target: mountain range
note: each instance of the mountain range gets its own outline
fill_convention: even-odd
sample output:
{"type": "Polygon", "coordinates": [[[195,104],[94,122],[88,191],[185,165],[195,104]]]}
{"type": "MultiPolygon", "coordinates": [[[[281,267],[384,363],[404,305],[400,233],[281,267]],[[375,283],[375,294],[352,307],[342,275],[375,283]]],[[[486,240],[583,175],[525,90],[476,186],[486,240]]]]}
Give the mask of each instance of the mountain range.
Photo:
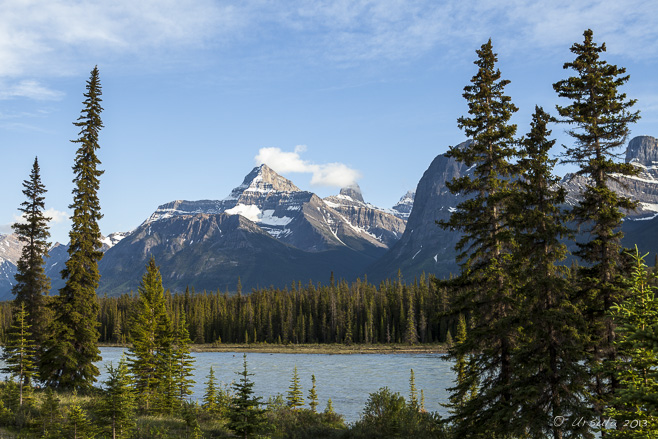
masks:
{"type": "MultiPolygon", "coordinates": [[[[446,220],[463,199],[450,193],[445,182],[472,173],[470,168],[442,154],[436,157],[420,179],[416,189],[405,194],[396,205],[389,209],[378,207],[366,202],[358,184],[343,188],[338,195],[322,198],[311,192],[302,190],[266,165],[255,167],[225,199],[193,201],[177,200],[161,205],[135,231],[115,233],[103,239],[104,256],[99,265],[101,276],[100,294],[114,295],[137,289],[146,264],[152,255],[161,269],[165,288],[180,292],[186,288],[236,291],[238,280],[245,290],[257,287],[282,287],[295,282],[328,282],[331,276],[351,280],[366,276],[373,282],[396,276],[399,269],[408,281],[425,272],[444,277],[457,272],[454,246],[459,238],[459,234],[437,227],[435,220],[446,220]]],[[[658,253],[658,141],[647,136],[633,138],[627,148],[625,161],[638,167],[639,175],[635,177],[617,176],[613,186],[616,191],[640,202],[635,212],[628,212],[622,227],[625,234],[624,244],[633,246],[636,242],[643,252],[658,253]]],[[[0,300],[10,299],[16,262],[20,254],[20,244],[14,235],[0,235],[0,300]]],[[[63,285],[59,275],[68,256],[66,245],[57,244],[51,248],[46,267],[54,292],[63,285]]],[[[580,175],[568,174],[558,183],[568,191],[567,204],[575,204],[586,181],[580,175]]]]}

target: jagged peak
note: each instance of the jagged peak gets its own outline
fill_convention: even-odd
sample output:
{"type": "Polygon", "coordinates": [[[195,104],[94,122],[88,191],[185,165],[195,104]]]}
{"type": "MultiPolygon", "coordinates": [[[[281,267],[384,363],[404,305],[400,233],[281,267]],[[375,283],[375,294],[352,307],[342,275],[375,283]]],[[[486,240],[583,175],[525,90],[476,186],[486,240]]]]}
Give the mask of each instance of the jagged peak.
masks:
{"type": "Polygon", "coordinates": [[[245,192],[258,192],[262,193],[277,192],[297,192],[302,191],[289,180],[275,172],[275,171],[265,164],[253,168],[250,173],[246,175],[242,184],[234,189],[227,199],[236,199],[245,192]]]}
{"type": "Polygon", "coordinates": [[[658,139],[651,136],[637,136],[630,141],[626,151],[626,163],[633,163],[648,167],[658,166],[658,139]]]}
{"type": "Polygon", "coordinates": [[[348,186],[341,188],[339,195],[345,196],[351,198],[352,200],[360,202],[365,204],[360,187],[356,182],[348,186]]]}

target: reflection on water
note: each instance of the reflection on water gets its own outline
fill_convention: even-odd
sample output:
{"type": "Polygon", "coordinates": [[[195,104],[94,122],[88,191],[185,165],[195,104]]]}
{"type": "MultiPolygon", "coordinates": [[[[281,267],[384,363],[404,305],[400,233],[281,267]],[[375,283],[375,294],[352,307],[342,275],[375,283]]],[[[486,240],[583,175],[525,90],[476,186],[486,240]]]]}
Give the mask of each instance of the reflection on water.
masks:
{"type": "MultiPolygon", "coordinates": [[[[286,393],[290,384],[294,366],[297,367],[305,398],[311,386],[311,374],[315,374],[317,390],[320,403],[319,409],[324,410],[327,399],[331,398],[335,411],[343,415],[348,422],[357,421],[370,393],[386,386],[408,398],[410,369],[414,369],[418,394],[423,388],[425,397],[425,406],[428,411],[437,411],[442,414],[447,413],[439,404],[447,402],[448,394],[445,389],[453,385],[453,373],[450,368],[451,363],[442,359],[442,354],[358,354],[344,355],[247,353],[248,371],[254,374],[251,378],[254,382],[254,392],[265,400],[270,396],[286,393]]],[[[242,353],[203,352],[193,354],[195,361],[195,382],[192,398],[201,401],[210,367],[213,367],[218,382],[229,383],[237,378],[236,372],[242,370],[242,353]]],[[[106,376],[105,365],[111,361],[116,365],[125,349],[105,347],[100,349],[103,360],[98,365],[101,371],[101,382],[106,376]]]]}

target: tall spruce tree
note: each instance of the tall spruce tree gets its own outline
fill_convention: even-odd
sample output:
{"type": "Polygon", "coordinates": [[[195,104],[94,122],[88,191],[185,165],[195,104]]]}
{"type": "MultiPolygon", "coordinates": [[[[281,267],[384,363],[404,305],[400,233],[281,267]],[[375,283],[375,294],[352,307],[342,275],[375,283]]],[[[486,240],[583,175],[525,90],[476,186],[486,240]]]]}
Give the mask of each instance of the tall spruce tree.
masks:
{"type": "Polygon", "coordinates": [[[459,204],[448,221],[440,223],[443,227],[462,232],[462,236],[456,246],[462,274],[451,283],[460,290],[456,301],[460,311],[470,316],[475,324],[467,333],[463,342],[454,345],[451,356],[470,356],[472,364],[466,371],[463,381],[451,389],[454,400],[464,402],[452,408],[456,413],[451,417],[457,437],[494,437],[515,434],[508,429],[515,415],[512,399],[512,369],[511,356],[518,326],[516,319],[515,279],[509,274],[510,255],[514,247],[513,233],[508,224],[508,208],[514,189],[515,168],[512,161],[517,154],[515,143],[516,126],[508,122],[517,108],[504,93],[504,88],[510,81],[502,79],[496,64],[497,59],[490,40],[477,51],[478,58],[475,62],[478,71],[462,94],[468,103],[469,115],[458,118],[458,124],[472,141],[462,148],[451,147],[447,155],[474,169],[474,178],[464,176],[447,183],[449,191],[471,197],[459,204]],[[466,398],[474,385],[479,385],[479,390],[473,398],[466,398]]]}
{"type": "Polygon", "coordinates": [[[101,88],[98,68],[94,67],[87,83],[83,110],[75,125],[80,128],[79,137],[72,142],[79,144],[73,168],[74,176],[73,203],[69,206],[73,211],[70,239],[69,256],[66,267],[61,273],[65,283],[54,303],[54,320],[49,331],[52,336],[48,343],[40,364],[41,378],[50,385],[62,388],[90,389],[100,371],[93,363],[101,359],[97,344],[99,337],[97,318],[99,307],[96,292],[100,278],[98,263],[102,258],[100,229],[98,223],[102,217],[98,195],[100,177],[104,171],[98,169],[100,162],[97,156],[99,131],[103,126],[101,119],[101,88]]]}
{"type": "Polygon", "coordinates": [[[572,235],[566,224],[566,217],[561,208],[565,201],[565,190],[558,186],[559,179],[551,173],[557,159],[551,159],[549,154],[556,141],[548,139],[551,133],[548,126],[552,119],[542,108],[536,107],[531,124],[531,130],[521,143],[523,156],[517,161],[521,175],[517,182],[518,190],[511,208],[518,247],[514,253],[516,275],[521,281],[518,286],[521,291],[524,327],[513,356],[519,413],[514,420],[520,430],[525,430],[531,438],[589,437],[587,423],[568,423],[557,425],[554,419],[591,419],[591,414],[587,409],[586,401],[588,374],[584,364],[585,327],[583,317],[574,300],[574,292],[567,279],[564,267],[558,265],[566,258],[567,250],[562,240],[572,235]]]}
{"type": "Polygon", "coordinates": [[[45,204],[45,199],[44,195],[47,191],[41,180],[38,158],[35,158],[29,178],[23,182],[23,193],[27,198],[19,209],[25,222],[13,223],[12,228],[18,239],[23,245],[20,258],[17,263],[16,283],[12,289],[16,302],[25,304],[25,310],[27,314],[27,323],[32,329],[33,339],[37,346],[41,345],[44,337],[47,320],[44,297],[50,290],[50,280],[45,273],[44,267],[50,244],[47,240],[50,236],[48,224],[51,218],[44,216],[45,204]]]}
{"type": "Polygon", "coordinates": [[[564,63],[564,68],[573,70],[575,75],[552,85],[559,96],[571,100],[570,106],[556,106],[562,122],[573,126],[567,132],[575,139],[575,145],[566,148],[564,162],[579,164],[578,174],[586,178],[586,185],[579,202],[572,211],[576,221],[589,231],[590,240],[578,243],[576,254],[587,264],[580,269],[580,287],[589,322],[591,342],[589,348],[591,355],[590,365],[594,380],[592,392],[595,411],[603,418],[603,412],[607,403],[619,386],[613,365],[617,357],[615,345],[615,326],[609,314],[612,305],[623,302],[626,290],[621,253],[621,225],[625,210],[634,209],[637,203],[618,194],[610,188],[610,183],[619,175],[635,175],[639,171],[632,164],[618,162],[616,150],[625,144],[629,131],[629,125],[639,120],[639,112],[630,111],[636,101],[627,99],[619,90],[629,79],[624,69],[608,63],[599,57],[606,49],[605,44],[597,45],[593,40],[593,31],[585,30],[583,44],[573,44],[571,51],[576,57],[573,62],[564,63]]]}
{"type": "Polygon", "coordinates": [[[147,412],[151,410],[162,381],[168,378],[172,378],[170,367],[173,362],[171,354],[171,325],[167,313],[161,274],[152,256],[138,288],[139,298],[132,318],[131,335],[132,346],[129,353],[129,367],[134,378],[134,383],[141,408],[147,412]]]}

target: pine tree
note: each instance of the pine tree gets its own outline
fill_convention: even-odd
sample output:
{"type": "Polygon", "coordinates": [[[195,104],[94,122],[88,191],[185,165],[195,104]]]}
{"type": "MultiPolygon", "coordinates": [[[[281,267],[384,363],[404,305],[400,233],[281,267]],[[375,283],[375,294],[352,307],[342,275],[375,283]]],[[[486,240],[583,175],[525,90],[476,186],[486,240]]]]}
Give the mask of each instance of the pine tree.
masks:
{"type": "Polygon", "coordinates": [[[136,405],[135,398],[129,373],[125,358],[122,357],[116,369],[111,363],[107,368],[108,378],[104,383],[105,387],[102,396],[99,414],[110,426],[113,439],[127,438],[135,424],[136,405]]]}
{"type": "Polygon", "coordinates": [[[174,378],[177,389],[177,399],[182,403],[186,397],[192,394],[191,388],[194,384],[193,375],[194,377],[194,359],[190,352],[190,340],[185,317],[185,311],[183,310],[180,315],[174,337],[174,378]]]}
{"type": "Polygon", "coordinates": [[[417,410],[419,409],[419,406],[416,386],[415,383],[415,375],[413,369],[411,369],[410,374],[409,384],[410,386],[409,405],[412,409],[417,410]]]}
{"type": "Polygon", "coordinates": [[[206,388],[203,398],[202,408],[210,413],[216,413],[218,410],[217,399],[218,395],[217,388],[217,383],[215,377],[214,371],[212,365],[209,372],[208,380],[205,384],[206,388]]]}
{"type": "Polygon", "coordinates": [[[405,342],[411,345],[418,343],[418,333],[416,327],[416,323],[414,305],[413,293],[410,289],[409,296],[409,306],[408,306],[406,323],[407,327],[405,333],[405,342]]]}
{"type": "Polygon", "coordinates": [[[588,228],[590,241],[579,242],[576,254],[587,264],[580,269],[581,289],[589,320],[591,344],[589,348],[591,359],[589,363],[594,379],[593,393],[595,410],[601,416],[608,399],[613,396],[619,385],[612,367],[617,357],[615,346],[615,327],[608,313],[612,306],[623,301],[625,294],[623,266],[621,258],[621,224],[625,210],[634,209],[637,203],[613,191],[608,184],[620,175],[636,175],[638,171],[631,163],[617,163],[615,150],[624,145],[629,133],[629,125],[639,120],[639,112],[630,111],[636,101],[626,99],[626,95],[618,90],[630,79],[624,69],[608,63],[600,58],[606,47],[593,42],[593,31],[585,30],[583,44],[573,44],[570,51],[576,55],[575,61],[564,64],[564,69],[573,69],[576,75],[552,85],[559,96],[573,101],[568,106],[556,106],[562,122],[574,126],[567,132],[575,139],[575,145],[566,148],[564,162],[578,164],[580,168],[577,174],[586,178],[586,185],[579,202],[572,210],[575,220],[588,228]]]}
{"type": "Polygon", "coordinates": [[[93,427],[84,410],[80,406],[79,404],[75,403],[69,409],[67,413],[67,421],[66,425],[70,439],[92,439],[96,436],[93,431],[93,427]]]}
{"type": "Polygon", "coordinates": [[[27,314],[27,324],[32,328],[33,338],[37,346],[41,346],[47,322],[45,310],[44,295],[47,295],[50,289],[50,280],[46,275],[44,269],[45,260],[48,256],[48,249],[51,244],[47,241],[50,236],[48,222],[52,219],[44,215],[45,205],[45,199],[44,195],[47,191],[41,180],[38,160],[36,156],[29,179],[23,182],[23,193],[27,199],[19,209],[25,222],[19,222],[12,225],[12,229],[23,246],[17,265],[16,282],[12,289],[17,304],[24,303],[27,314]]]}
{"type": "Polygon", "coordinates": [[[29,316],[26,310],[26,306],[25,302],[20,302],[20,310],[14,311],[14,320],[7,336],[7,341],[3,349],[2,359],[5,363],[5,367],[1,371],[18,378],[19,392],[19,405],[23,406],[23,394],[24,386],[29,386],[31,378],[36,372],[35,358],[36,350],[28,322],[29,316]]]}
{"type": "Polygon", "coordinates": [[[325,414],[331,414],[335,413],[333,406],[333,404],[331,399],[330,397],[327,401],[327,403],[326,407],[324,411],[325,414]]]}
{"type": "Polygon", "coordinates": [[[243,366],[243,371],[239,373],[240,379],[232,385],[235,392],[229,412],[229,419],[228,427],[238,435],[246,439],[253,434],[257,434],[264,429],[266,422],[264,415],[265,410],[260,408],[261,398],[253,396],[253,383],[248,378],[254,374],[248,373],[247,365],[246,352],[243,357],[244,361],[243,366]]]}
{"type": "Polygon", "coordinates": [[[318,401],[318,397],[316,389],[316,378],[314,374],[312,374],[312,386],[310,390],[309,389],[308,397],[310,409],[313,413],[317,413],[317,406],[319,405],[318,401]]]}
{"type": "Polygon", "coordinates": [[[132,346],[129,352],[129,367],[134,378],[134,382],[141,407],[148,412],[152,407],[158,389],[162,380],[172,376],[169,366],[171,362],[171,346],[170,321],[166,312],[164,293],[161,274],[155,263],[155,259],[151,257],[147,266],[147,270],[142,279],[138,291],[139,295],[131,327],[131,336],[132,346]]]}
{"type": "Polygon", "coordinates": [[[295,365],[291,382],[286,398],[288,407],[294,410],[303,406],[304,402],[303,393],[300,386],[300,382],[296,365],[295,365]]]}
{"type": "Polygon", "coordinates": [[[40,377],[50,385],[62,388],[90,389],[100,372],[93,363],[102,359],[97,344],[99,337],[97,318],[99,308],[96,292],[100,278],[98,264],[103,254],[101,250],[101,235],[98,222],[102,217],[98,196],[99,178],[104,172],[97,169],[100,162],[95,152],[99,149],[98,134],[103,125],[100,116],[101,110],[101,89],[98,68],[94,67],[87,85],[82,113],[75,125],[80,128],[79,139],[72,141],[79,144],[73,168],[74,176],[73,203],[69,206],[73,211],[68,262],[61,275],[65,283],[54,303],[54,319],[49,332],[52,336],[42,357],[40,377]]]}
{"type": "Polygon", "coordinates": [[[517,109],[503,90],[510,81],[501,79],[500,71],[495,67],[496,59],[490,39],[477,53],[478,72],[464,89],[464,95],[469,107],[469,116],[458,118],[458,124],[471,140],[462,148],[451,147],[447,155],[473,168],[474,179],[467,175],[447,183],[450,192],[471,198],[459,204],[448,221],[439,223],[442,227],[462,232],[456,248],[461,266],[461,275],[450,282],[460,291],[456,303],[458,310],[470,314],[475,324],[468,333],[464,342],[456,345],[450,355],[470,355],[473,367],[467,369],[464,382],[451,389],[454,398],[461,401],[478,380],[481,386],[476,397],[465,402],[450,419],[454,422],[457,437],[493,436],[510,434],[509,427],[514,417],[511,355],[518,327],[515,323],[515,279],[509,275],[510,255],[514,248],[513,235],[508,225],[508,206],[514,191],[515,167],[512,161],[518,154],[515,145],[516,126],[508,122],[517,109]]]}
{"type": "Polygon", "coordinates": [[[588,437],[587,425],[582,423],[555,425],[553,420],[560,416],[570,419],[591,418],[586,406],[586,393],[589,377],[585,368],[584,335],[585,331],[583,318],[574,300],[574,292],[567,278],[565,268],[558,265],[565,259],[567,252],[563,239],[571,236],[561,207],[565,202],[565,190],[558,186],[559,179],[551,173],[556,161],[548,156],[555,141],[548,139],[551,133],[547,127],[552,117],[537,106],[533,115],[530,132],[521,143],[523,156],[517,161],[522,177],[517,181],[518,191],[512,208],[514,216],[513,221],[518,247],[514,253],[516,275],[521,281],[519,287],[525,324],[513,356],[519,412],[514,421],[520,430],[524,429],[532,438],[588,437]]]}
{"type": "Polygon", "coordinates": [[[615,364],[619,381],[621,386],[605,415],[616,420],[617,424],[623,427],[617,431],[608,430],[609,437],[641,439],[655,438],[658,431],[658,369],[658,353],[655,348],[658,337],[658,298],[655,294],[658,290],[654,285],[657,275],[649,272],[644,260],[647,255],[641,256],[636,246],[634,257],[634,267],[631,279],[631,292],[625,301],[612,307],[611,314],[617,326],[617,335],[616,346],[620,355],[615,364]]]}

